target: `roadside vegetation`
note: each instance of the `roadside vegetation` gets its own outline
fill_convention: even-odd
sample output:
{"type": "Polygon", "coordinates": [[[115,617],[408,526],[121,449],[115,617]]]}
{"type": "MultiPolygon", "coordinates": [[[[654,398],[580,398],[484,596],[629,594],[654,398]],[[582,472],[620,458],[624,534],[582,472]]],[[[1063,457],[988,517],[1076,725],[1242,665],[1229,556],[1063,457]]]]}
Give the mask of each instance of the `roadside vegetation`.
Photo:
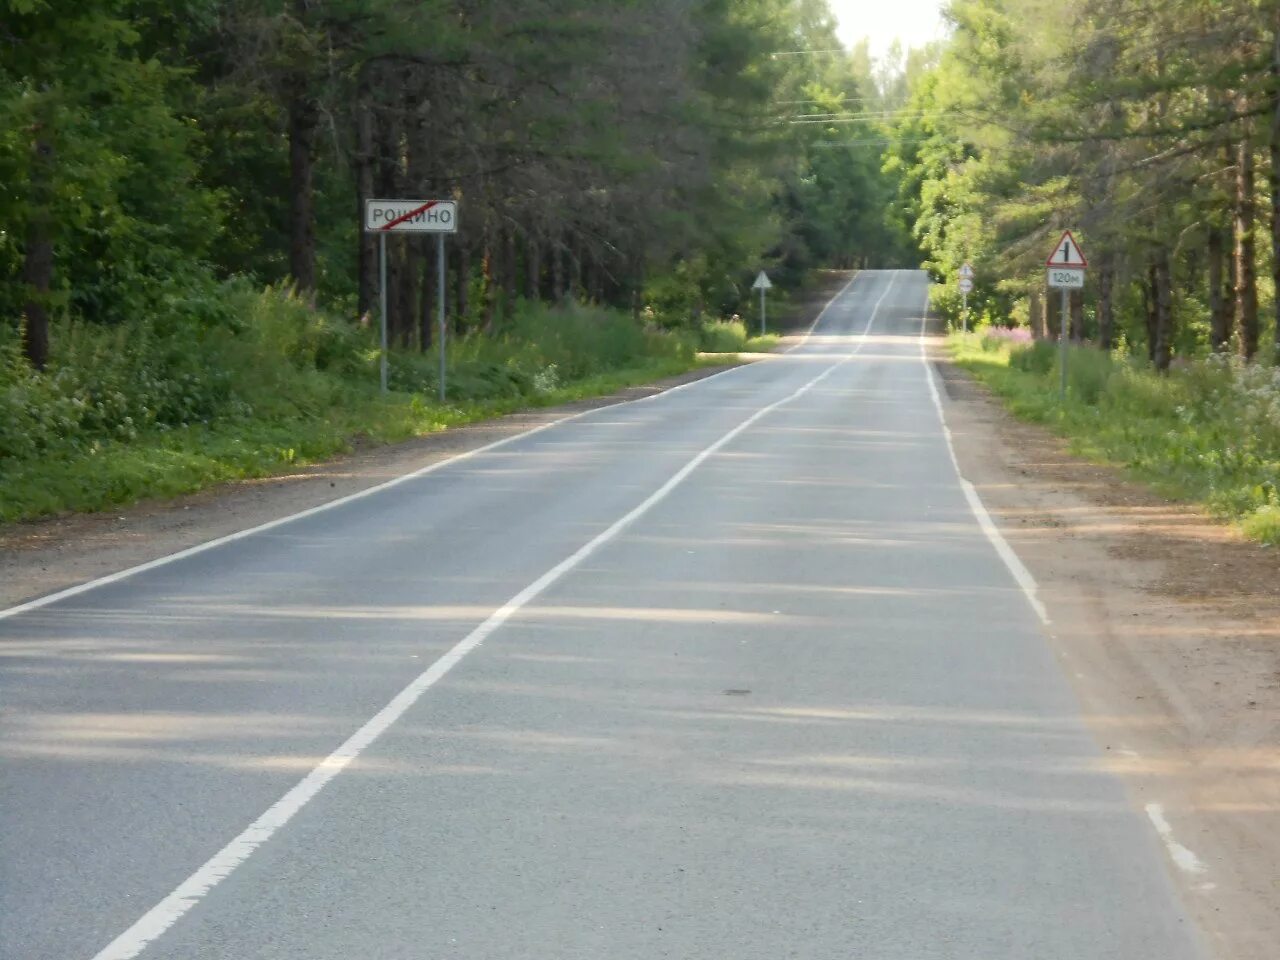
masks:
{"type": "Polygon", "coordinates": [[[1158,0],[1137,7],[1108,0],[1082,0],[1046,18],[1041,0],[951,0],[945,7],[954,31],[928,67],[912,75],[906,110],[900,115],[887,165],[901,178],[898,203],[942,289],[936,305],[953,322],[959,319],[958,271],[966,261],[975,268],[975,288],[967,300],[974,317],[1026,326],[1038,337],[1055,336],[1060,322],[1059,292],[1045,290],[1045,262],[1064,229],[1071,229],[1090,262],[1085,287],[1069,296],[1069,337],[1107,353],[1116,347],[1145,358],[1157,369],[1213,351],[1270,361],[1280,360],[1277,283],[1280,272],[1280,6],[1273,0],[1158,0]]]}
{"type": "Polygon", "coordinates": [[[918,255],[888,202],[898,188],[879,157],[893,70],[877,69],[862,46],[843,56],[824,0],[514,0],[500,4],[423,0],[178,0],[85,0],[72,8],[45,0],[0,0],[0,365],[0,520],[105,506],[288,469],[364,441],[394,440],[523,406],[553,402],[691,368],[699,350],[724,354],[769,349],[777,339],[752,337],[752,278],[763,267],[775,281],[770,315],[815,267],[912,266],[918,255]],[[444,284],[438,283],[434,244],[412,234],[387,237],[391,395],[377,396],[379,277],[376,240],[358,229],[366,198],[455,199],[460,230],[449,237],[444,284]],[[436,403],[436,310],[447,313],[449,402],[436,403]]]}
{"type": "Polygon", "coordinates": [[[1122,465],[1168,497],[1199,502],[1220,518],[1238,522],[1246,534],[1265,543],[1280,543],[1280,369],[1269,365],[1249,364],[1236,357],[1218,354],[1174,364],[1166,373],[1158,372],[1147,359],[1124,351],[1103,352],[1080,346],[1069,347],[1067,401],[1061,402],[1059,344],[1033,340],[1023,332],[991,327],[973,334],[952,333],[949,344],[954,359],[1004,400],[1015,415],[1048,426],[1071,439],[1074,450],[1090,458],[1122,465]]]}
{"type": "Polygon", "coordinates": [[[448,352],[447,402],[438,403],[438,353],[396,352],[390,369],[391,391],[385,398],[376,390],[378,353],[372,332],[309,305],[290,292],[235,284],[218,291],[211,316],[191,317],[166,329],[142,323],[105,328],[85,324],[67,328],[48,373],[32,375],[12,339],[0,346],[0,520],[25,519],[66,510],[96,510],[146,497],[184,494],[216,482],[266,476],[350,450],[353,444],[394,442],[524,408],[565,402],[686,371],[697,365],[694,335],[641,328],[627,314],[601,307],[519,304],[503,331],[457,339],[448,352]]]}
{"type": "Polygon", "coordinates": [[[976,274],[967,320],[986,334],[951,341],[957,360],[983,380],[1021,416],[1053,425],[1089,455],[1125,464],[1168,494],[1200,501],[1264,541],[1276,541],[1280,452],[1280,297],[1280,5],[1252,0],[1159,0],[1136,7],[1107,0],[1083,0],[1046,18],[1039,0],[950,0],[945,8],[953,33],[911,77],[886,164],[901,184],[896,202],[936,281],[934,309],[953,329],[961,326],[960,267],[970,262],[976,274]],[[1063,319],[1059,291],[1046,289],[1045,262],[1064,229],[1071,229],[1089,260],[1084,289],[1069,293],[1063,319]],[[1058,405],[1056,340],[1063,326],[1072,345],[1067,404],[1058,405]]]}

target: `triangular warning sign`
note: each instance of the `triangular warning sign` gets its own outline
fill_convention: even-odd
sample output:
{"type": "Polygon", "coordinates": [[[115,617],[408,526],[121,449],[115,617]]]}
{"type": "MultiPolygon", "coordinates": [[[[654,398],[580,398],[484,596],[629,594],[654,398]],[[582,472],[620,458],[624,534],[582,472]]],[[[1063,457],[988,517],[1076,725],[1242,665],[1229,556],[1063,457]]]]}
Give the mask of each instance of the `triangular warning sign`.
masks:
{"type": "Polygon", "coordinates": [[[1048,267],[1085,269],[1088,264],[1077,242],[1069,230],[1064,232],[1046,263],[1048,267]]]}

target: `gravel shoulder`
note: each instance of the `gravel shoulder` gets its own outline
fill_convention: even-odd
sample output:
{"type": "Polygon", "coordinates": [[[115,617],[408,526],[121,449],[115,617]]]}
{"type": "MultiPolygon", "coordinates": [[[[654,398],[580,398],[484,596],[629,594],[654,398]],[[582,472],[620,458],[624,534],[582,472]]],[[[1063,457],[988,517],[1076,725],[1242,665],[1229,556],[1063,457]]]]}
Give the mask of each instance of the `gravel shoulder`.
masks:
{"type": "Polygon", "coordinates": [[[1250,541],[1193,507],[1164,500],[1116,469],[1073,457],[1064,441],[1040,427],[1017,421],[981,386],[947,361],[940,339],[932,342],[932,355],[946,392],[944,403],[964,476],[972,482],[1012,547],[1034,575],[1052,620],[1051,640],[1113,769],[1123,777],[1137,806],[1168,825],[1170,864],[1192,912],[1202,922],[1217,957],[1227,960],[1271,960],[1280,941],[1280,553],[1250,541]]]}

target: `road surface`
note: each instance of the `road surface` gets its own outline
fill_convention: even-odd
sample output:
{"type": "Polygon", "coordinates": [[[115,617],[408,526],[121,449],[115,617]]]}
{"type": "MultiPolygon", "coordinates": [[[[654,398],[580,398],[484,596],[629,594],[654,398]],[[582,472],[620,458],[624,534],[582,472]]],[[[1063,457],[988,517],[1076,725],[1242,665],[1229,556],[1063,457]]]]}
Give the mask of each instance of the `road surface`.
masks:
{"type": "Polygon", "coordinates": [[[873,960],[1179,960],[1202,956],[1198,937],[1179,905],[1156,832],[1133,808],[1084,725],[1028,595],[977,520],[955,471],[922,351],[923,273],[863,272],[824,312],[810,338],[792,352],[638,402],[592,411],[377,492],[1,620],[0,956],[5,960],[435,960],[750,960],[866,958],[873,960]]]}

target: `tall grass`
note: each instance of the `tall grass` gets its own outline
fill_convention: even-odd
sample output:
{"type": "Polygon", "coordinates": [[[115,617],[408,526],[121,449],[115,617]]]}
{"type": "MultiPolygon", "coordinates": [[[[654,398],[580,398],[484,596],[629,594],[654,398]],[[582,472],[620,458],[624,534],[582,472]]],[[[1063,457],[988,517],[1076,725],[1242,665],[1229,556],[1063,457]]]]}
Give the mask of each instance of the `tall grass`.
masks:
{"type": "Polygon", "coordinates": [[[1001,396],[1018,416],[1048,424],[1072,439],[1076,449],[1087,455],[1123,465],[1168,496],[1200,502],[1217,516],[1239,522],[1247,534],[1265,542],[1280,542],[1280,370],[1219,355],[1183,362],[1161,375],[1143,360],[1084,347],[1069,348],[1067,399],[1063,404],[1057,395],[1060,372],[1057,345],[1042,343],[1021,345],[973,334],[952,336],[949,342],[953,357],[1001,396]]]}
{"type": "Polygon", "coordinates": [[[696,363],[694,338],[687,334],[646,329],[621,312],[582,306],[521,305],[499,331],[453,340],[448,348],[448,395],[445,404],[436,403],[438,354],[397,351],[391,357],[391,396],[380,397],[377,384],[378,353],[371,332],[332,314],[316,310],[282,290],[257,290],[239,281],[208,291],[209,301],[179,305],[164,319],[109,327],[83,325],[57,330],[55,355],[46,373],[33,372],[21,357],[16,336],[0,333],[0,520],[15,520],[68,510],[96,509],[145,497],[188,492],[212,482],[265,475],[345,450],[356,435],[389,442],[528,406],[573,399],[688,369],[696,363]]]}

